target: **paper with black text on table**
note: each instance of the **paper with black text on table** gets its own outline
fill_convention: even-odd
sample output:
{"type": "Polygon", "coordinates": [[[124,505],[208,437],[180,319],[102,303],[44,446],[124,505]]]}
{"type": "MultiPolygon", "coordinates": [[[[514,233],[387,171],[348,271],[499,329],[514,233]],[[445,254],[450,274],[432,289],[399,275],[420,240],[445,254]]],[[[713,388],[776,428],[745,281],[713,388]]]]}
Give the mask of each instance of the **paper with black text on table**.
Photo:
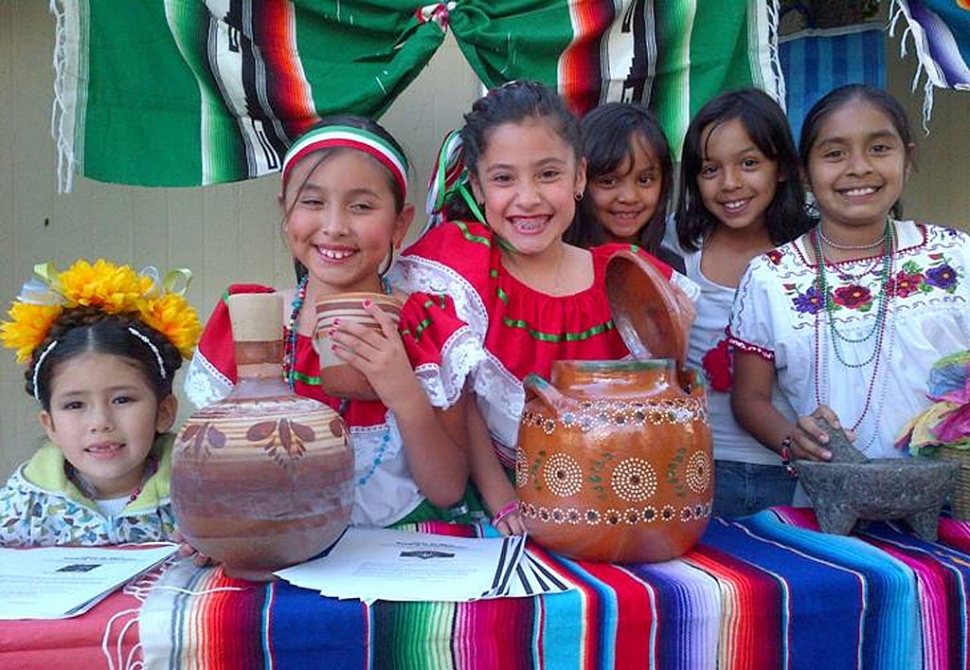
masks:
{"type": "Polygon", "coordinates": [[[74,547],[0,548],[0,620],[65,618],[82,614],[113,591],[175,554],[178,546],[172,543],[154,543],[143,545],[129,545],[114,547],[74,547]]]}
{"type": "Polygon", "coordinates": [[[366,601],[383,600],[406,601],[467,601],[505,596],[526,596],[565,590],[571,587],[557,578],[525,552],[526,536],[471,538],[374,528],[351,527],[326,556],[274,573],[296,586],[319,591],[327,597],[354,598],[366,601]]]}

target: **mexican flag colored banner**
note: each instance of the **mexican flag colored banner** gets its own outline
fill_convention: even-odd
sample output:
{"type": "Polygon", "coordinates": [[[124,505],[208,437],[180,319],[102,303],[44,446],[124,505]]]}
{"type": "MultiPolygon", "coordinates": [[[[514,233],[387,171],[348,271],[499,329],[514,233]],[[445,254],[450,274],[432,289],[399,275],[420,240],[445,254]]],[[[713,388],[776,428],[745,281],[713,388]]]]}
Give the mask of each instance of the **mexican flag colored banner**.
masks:
{"type": "Polygon", "coordinates": [[[623,100],[646,103],[662,122],[676,152],[692,112],[720,90],[755,84],[781,100],[784,94],[776,48],[777,0],[460,0],[425,5],[398,0],[52,0],[57,23],[54,127],[59,151],[60,189],[69,190],[74,173],[100,181],[153,186],[190,186],[242,180],[277,171],[289,142],[322,116],[342,112],[378,117],[420,72],[451,29],[469,65],[488,87],[516,79],[536,79],[556,88],[579,115],[604,101],[623,100]]]}

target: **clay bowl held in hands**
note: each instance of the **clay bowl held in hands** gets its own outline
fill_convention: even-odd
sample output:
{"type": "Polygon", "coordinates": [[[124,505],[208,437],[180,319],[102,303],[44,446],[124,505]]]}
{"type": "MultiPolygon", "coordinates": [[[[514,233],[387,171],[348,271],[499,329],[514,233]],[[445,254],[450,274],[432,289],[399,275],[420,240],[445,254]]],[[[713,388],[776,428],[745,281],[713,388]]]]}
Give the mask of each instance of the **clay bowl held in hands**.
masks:
{"type": "Polygon", "coordinates": [[[396,297],[380,293],[352,292],[320,298],[316,304],[317,320],[314,339],[320,361],[321,387],[326,394],[335,397],[359,400],[377,400],[378,397],[364,375],[338,357],[333,350],[333,342],[328,333],[338,319],[342,324],[359,323],[380,332],[380,324],[361,306],[365,300],[371,300],[393,319],[395,323],[399,322],[403,303],[396,297]]]}
{"type": "Polygon", "coordinates": [[[897,459],[873,459],[866,462],[822,462],[798,460],[794,464],[807,493],[811,499],[821,529],[827,533],[845,535],[851,532],[857,521],[876,520],[905,519],[920,537],[931,541],[936,539],[939,515],[942,504],[954,487],[958,468],[957,463],[924,459],[901,458],[897,459]]]}

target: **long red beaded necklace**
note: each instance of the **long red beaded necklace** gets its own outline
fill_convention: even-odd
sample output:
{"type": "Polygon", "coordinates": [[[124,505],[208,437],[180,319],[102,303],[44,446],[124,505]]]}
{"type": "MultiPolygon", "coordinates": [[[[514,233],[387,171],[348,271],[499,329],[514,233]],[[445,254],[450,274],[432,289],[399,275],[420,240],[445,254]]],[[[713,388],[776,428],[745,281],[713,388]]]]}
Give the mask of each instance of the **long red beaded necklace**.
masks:
{"type": "MultiPolygon", "coordinates": [[[[810,236],[816,256],[817,275],[816,285],[822,299],[822,309],[816,313],[814,358],[815,370],[814,388],[816,404],[825,404],[823,396],[828,396],[828,347],[823,358],[821,339],[823,334],[822,319],[827,322],[835,357],[844,367],[857,369],[872,364],[872,372],[867,388],[863,410],[851,428],[855,431],[867,415],[872,405],[874,387],[879,374],[881,359],[888,358],[894,342],[894,328],[888,326],[891,304],[893,297],[892,285],[895,245],[895,230],[891,220],[887,216],[880,286],[876,319],[870,331],[862,337],[849,337],[837,328],[832,312],[836,309],[826,275],[826,263],[818,230],[811,231],[810,236]],[[861,362],[851,362],[846,359],[842,348],[844,344],[860,344],[874,338],[875,342],[872,353],[861,362]],[[882,351],[887,329],[890,335],[887,350],[882,351]]],[[[880,413],[887,385],[883,384],[879,403],[880,413]]],[[[872,445],[877,431],[874,431],[863,451],[872,445]]]]}

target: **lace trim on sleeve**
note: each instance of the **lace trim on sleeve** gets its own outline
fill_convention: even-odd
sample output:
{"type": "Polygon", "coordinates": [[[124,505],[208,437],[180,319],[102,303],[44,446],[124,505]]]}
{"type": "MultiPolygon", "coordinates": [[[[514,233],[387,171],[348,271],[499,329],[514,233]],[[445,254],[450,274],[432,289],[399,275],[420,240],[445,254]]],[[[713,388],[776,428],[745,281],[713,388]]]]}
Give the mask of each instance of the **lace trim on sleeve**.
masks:
{"type": "Polygon", "coordinates": [[[205,356],[196,351],[188,366],[184,379],[183,389],[187,398],[197,409],[211,404],[226,397],[234,386],[232,382],[207,360],[205,356]]]}
{"type": "Polygon", "coordinates": [[[431,295],[445,294],[453,300],[458,317],[467,324],[479,341],[483,341],[488,327],[488,315],[482,299],[472,285],[452,268],[438,262],[424,258],[403,256],[395,264],[387,276],[393,285],[408,293],[422,292],[431,295]]]}
{"type": "Polygon", "coordinates": [[[415,373],[426,392],[433,407],[448,408],[456,402],[464,389],[466,380],[472,372],[485,358],[485,353],[478,340],[466,325],[452,333],[441,350],[441,365],[430,363],[415,368],[415,373]]]}

